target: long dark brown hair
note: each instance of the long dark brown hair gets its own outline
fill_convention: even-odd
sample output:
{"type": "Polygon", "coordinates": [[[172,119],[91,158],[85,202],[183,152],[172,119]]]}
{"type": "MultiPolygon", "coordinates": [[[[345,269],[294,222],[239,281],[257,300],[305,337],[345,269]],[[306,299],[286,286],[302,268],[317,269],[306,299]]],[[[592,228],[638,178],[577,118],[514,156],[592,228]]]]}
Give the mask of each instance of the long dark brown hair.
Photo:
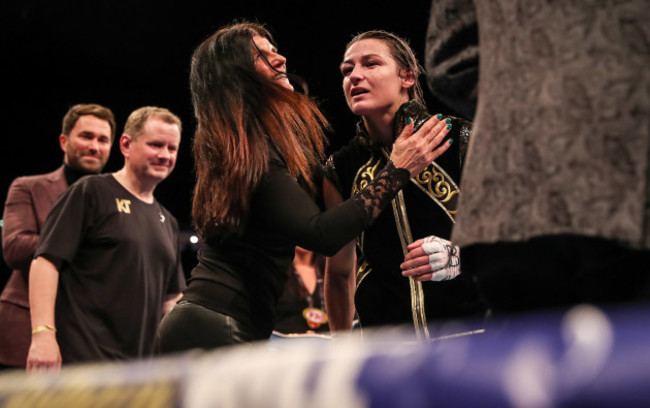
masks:
{"type": "Polygon", "coordinates": [[[264,26],[255,23],[241,22],[221,28],[196,48],[192,57],[190,80],[192,98],[197,125],[193,145],[197,182],[194,190],[192,214],[194,227],[204,238],[237,234],[243,231],[250,205],[251,194],[268,170],[269,148],[275,147],[285,161],[291,175],[311,182],[311,166],[323,159],[325,136],[323,128],[328,126],[327,121],[314,103],[305,95],[289,90],[259,74],[255,69],[254,61],[257,51],[253,41],[255,35],[265,37],[274,45],[272,35],[264,26]]]}

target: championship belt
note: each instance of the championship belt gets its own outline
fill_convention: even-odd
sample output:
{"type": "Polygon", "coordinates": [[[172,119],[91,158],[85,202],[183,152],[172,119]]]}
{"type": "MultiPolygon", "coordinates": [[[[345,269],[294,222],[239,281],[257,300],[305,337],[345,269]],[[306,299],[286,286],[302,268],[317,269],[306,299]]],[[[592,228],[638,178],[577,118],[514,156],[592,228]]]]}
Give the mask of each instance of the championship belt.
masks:
{"type": "MultiPolygon", "coordinates": [[[[452,222],[455,222],[459,192],[458,187],[451,177],[436,163],[432,163],[415,177],[410,180],[446,213],[452,222]]],[[[417,338],[426,340],[430,339],[427,323],[424,300],[424,295],[421,282],[409,277],[412,317],[417,338]]],[[[407,213],[403,191],[401,190],[391,202],[396,225],[404,255],[408,253],[408,245],[412,243],[413,239],[407,213]]],[[[385,166],[389,159],[389,152],[382,147],[382,155],[372,156],[369,161],[359,169],[352,184],[352,195],[356,195],[374,179],[376,173],[385,166]]],[[[365,261],[359,263],[357,267],[357,289],[365,277],[372,271],[370,267],[365,261]]],[[[356,242],[363,254],[364,231],[356,242]]]]}

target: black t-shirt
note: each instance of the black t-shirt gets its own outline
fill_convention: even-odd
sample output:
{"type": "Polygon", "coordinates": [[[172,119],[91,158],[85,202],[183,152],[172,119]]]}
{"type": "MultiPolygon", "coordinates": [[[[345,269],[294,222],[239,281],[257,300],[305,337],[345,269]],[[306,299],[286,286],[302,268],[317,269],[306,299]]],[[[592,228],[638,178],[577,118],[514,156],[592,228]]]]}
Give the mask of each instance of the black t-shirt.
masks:
{"type": "Polygon", "coordinates": [[[55,313],[58,340],[64,363],[101,360],[118,360],[151,355],[154,333],[161,318],[164,299],[169,294],[178,293],[185,287],[178,246],[178,225],[174,217],[156,201],[150,204],[141,201],[130,193],[110,174],[84,177],[64,192],[55,204],[44,225],[35,256],[45,256],[59,267],[59,283],[55,313]]]}

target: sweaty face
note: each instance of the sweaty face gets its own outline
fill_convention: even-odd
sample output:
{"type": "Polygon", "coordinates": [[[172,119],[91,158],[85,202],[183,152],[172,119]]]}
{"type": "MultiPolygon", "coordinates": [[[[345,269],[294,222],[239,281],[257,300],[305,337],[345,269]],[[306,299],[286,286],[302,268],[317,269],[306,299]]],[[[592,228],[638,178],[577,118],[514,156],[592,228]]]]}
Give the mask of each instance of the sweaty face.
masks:
{"type": "Polygon", "coordinates": [[[64,162],[73,169],[83,172],[92,173],[97,173],[101,171],[105,165],[109,157],[111,145],[111,128],[109,123],[92,115],[84,115],[79,117],[75,125],[68,135],[61,134],[59,139],[61,147],[64,152],[64,162]]]}
{"type": "Polygon", "coordinates": [[[258,50],[252,49],[255,56],[255,70],[259,73],[273,81],[277,81],[282,86],[290,90],[294,89],[287,78],[286,71],[286,58],[279,54],[274,46],[270,43],[268,39],[262,36],[255,35],[253,38],[255,44],[262,54],[255,55],[258,50]]]}
{"type": "Polygon", "coordinates": [[[413,76],[404,74],[407,70],[401,70],[392,56],[388,47],[384,41],[377,39],[363,39],[352,44],[346,51],[340,69],[343,76],[343,91],[349,107],[354,114],[367,117],[381,115],[394,115],[400,105],[408,100],[408,90],[413,84],[413,76]]]}
{"type": "Polygon", "coordinates": [[[175,166],[180,140],[180,131],[178,125],[167,123],[156,117],[150,117],[145,123],[140,134],[134,139],[128,135],[123,135],[122,146],[125,157],[132,172],[142,181],[157,183],[163,180],[171,173],[175,166]],[[127,138],[126,149],[124,145],[124,138],[127,138]]]}

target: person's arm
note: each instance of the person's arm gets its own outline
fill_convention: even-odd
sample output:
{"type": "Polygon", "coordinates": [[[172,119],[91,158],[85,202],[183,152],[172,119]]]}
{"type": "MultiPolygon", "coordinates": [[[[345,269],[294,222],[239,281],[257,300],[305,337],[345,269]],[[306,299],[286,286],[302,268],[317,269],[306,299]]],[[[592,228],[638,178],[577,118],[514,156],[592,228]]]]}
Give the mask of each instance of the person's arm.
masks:
{"type": "MultiPolygon", "coordinates": [[[[8,191],[3,217],[2,240],[3,256],[8,266],[13,269],[18,269],[24,271],[28,271],[33,258],[38,240],[38,229],[36,216],[31,192],[24,183],[17,179],[11,185],[8,191]]],[[[26,280],[28,276],[24,276],[26,280]]]]}
{"type": "Polygon", "coordinates": [[[311,198],[288,172],[285,165],[277,160],[271,160],[268,175],[256,191],[254,212],[263,214],[268,226],[279,234],[290,239],[303,248],[329,256],[333,255],[371,224],[397,193],[408,181],[410,177],[418,173],[448,148],[449,144],[439,145],[449,130],[446,123],[434,117],[422,126],[415,134],[411,135],[413,124],[408,125],[394,144],[390,161],[360,193],[336,207],[322,212],[311,198]]]}
{"type": "MultiPolygon", "coordinates": [[[[184,271],[181,260],[181,250],[176,246],[175,260],[175,272],[171,275],[166,288],[166,296],[163,305],[162,316],[166,315],[182,297],[182,293],[186,288],[186,280],[184,271]]],[[[175,217],[168,213],[166,218],[173,224],[174,238],[178,243],[178,232],[179,230],[178,223],[175,217]]]]}
{"type": "MultiPolygon", "coordinates": [[[[324,283],[325,303],[328,315],[330,331],[334,332],[351,330],[354,313],[354,301],[355,279],[354,269],[355,255],[355,249],[354,242],[350,242],[333,256],[328,258],[326,262],[324,278],[324,283]]],[[[343,197],[327,178],[323,179],[323,192],[325,204],[327,208],[333,208],[339,205],[343,202],[343,197]]]]}
{"type": "Polygon", "coordinates": [[[56,339],[55,318],[55,302],[57,294],[59,273],[54,264],[43,257],[37,257],[32,263],[29,275],[29,297],[32,331],[32,340],[29,350],[26,367],[28,372],[46,370],[59,370],[62,361],[59,347],[56,339]]]}
{"type": "Polygon", "coordinates": [[[343,331],[351,330],[355,310],[354,305],[355,277],[354,270],[355,252],[354,254],[355,247],[352,241],[333,256],[328,258],[326,264],[324,280],[325,302],[328,315],[330,329],[332,332],[343,331]]]}

